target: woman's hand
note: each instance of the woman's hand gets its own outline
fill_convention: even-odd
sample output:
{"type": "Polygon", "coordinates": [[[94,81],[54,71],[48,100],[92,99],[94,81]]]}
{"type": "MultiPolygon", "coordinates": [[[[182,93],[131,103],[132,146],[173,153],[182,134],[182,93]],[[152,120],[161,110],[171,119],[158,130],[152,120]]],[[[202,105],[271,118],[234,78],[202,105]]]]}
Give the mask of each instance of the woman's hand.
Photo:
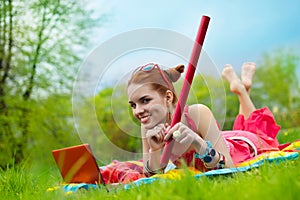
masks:
{"type": "Polygon", "coordinates": [[[159,124],[152,129],[148,130],[146,134],[146,138],[150,148],[150,152],[151,150],[153,152],[161,149],[165,143],[164,138],[165,137],[166,125],[162,124],[159,124]]]}
{"type": "Polygon", "coordinates": [[[191,146],[196,149],[199,148],[199,135],[193,131],[191,129],[181,122],[179,122],[172,127],[167,129],[167,133],[164,138],[166,142],[167,141],[172,137],[176,141],[175,145],[177,146],[173,148],[173,154],[177,155],[181,155],[187,151],[191,146]]]}

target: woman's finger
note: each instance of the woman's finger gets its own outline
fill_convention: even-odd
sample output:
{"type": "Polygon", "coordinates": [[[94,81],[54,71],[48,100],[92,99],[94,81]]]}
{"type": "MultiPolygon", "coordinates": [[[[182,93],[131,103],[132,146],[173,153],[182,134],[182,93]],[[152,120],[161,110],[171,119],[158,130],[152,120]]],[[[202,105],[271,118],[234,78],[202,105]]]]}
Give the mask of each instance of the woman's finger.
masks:
{"type": "Polygon", "coordinates": [[[173,136],[174,138],[174,134],[177,133],[175,139],[175,141],[179,142],[184,138],[186,137],[186,134],[182,132],[181,133],[178,129],[177,131],[173,132],[173,136]]]}
{"type": "Polygon", "coordinates": [[[171,128],[170,127],[167,129],[167,133],[164,139],[166,141],[167,141],[172,137],[174,132],[179,129],[182,123],[180,122],[176,124],[171,128]]]}
{"type": "Polygon", "coordinates": [[[163,142],[164,140],[165,135],[165,131],[161,131],[160,134],[160,141],[163,142]]]}
{"type": "Polygon", "coordinates": [[[182,139],[182,140],[178,143],[183,144],[190,146],[192,144],[193,138],[188,135],[182,139]]]}
{"type": "Polygon", "coordinates": [[[168,141],[172,136],[172,132],[170,132],[171,127],[169,126],[168,126],[165,131],[164,141],[168,141]]]}
{"type": "Polygon", "coordinates": [[[161,132],[158,132],[155,136],[157,140],[157,142],[161,142],[163,137],[161,132]]]}

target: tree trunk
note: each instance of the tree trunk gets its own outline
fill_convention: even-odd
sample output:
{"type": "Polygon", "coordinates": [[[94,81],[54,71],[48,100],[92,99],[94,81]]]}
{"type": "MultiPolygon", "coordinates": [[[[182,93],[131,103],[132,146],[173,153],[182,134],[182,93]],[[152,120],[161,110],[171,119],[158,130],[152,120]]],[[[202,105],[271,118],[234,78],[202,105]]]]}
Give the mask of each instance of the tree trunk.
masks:
{"type": "Polygon", "coordinates": [[[5,94],[6,78],[5,74],[7,74],[6,70],[8,69],[5,67],[7,62],[6,60],[6,56],[5,47],[7,43],[6,32],[7,34],[7,19],[6,21],[7,15],[7,8],[6,1],[3,1],[1,5],[2,9],[1,8],[0,23],[0,29],[1,33],[0,44],[0,76],[1,74],[0,81],[0,114],[4,114],[4,116],[7,111],[7,106],[5,100],[5,94]]]}
{"type": "Polygon", "coordinates": [[[34,82],[36,74],[37,65],[40,54],[40,50],[43,42],[43,33],[46,27],[46,4],[44,4],[42,20],[42,24],[40,29],[38,33],[38,39],[32,64],[31,71],[26,89],[23,95],[24,104],[26,104],[22,110],[21,118],[20,122],[20,126],[22,130],[22,135],[23,141],[19,142],[17,146],[16,158],[14,158],[18,161],[19,161],[23,160],[24,156],[24,147],[28,144],[26,144],[28,140],[28,129],[29,123],[28,116],[30,112],[30,108],[27,105],[29,102],[33,89],[35,83],[34,82]]]}

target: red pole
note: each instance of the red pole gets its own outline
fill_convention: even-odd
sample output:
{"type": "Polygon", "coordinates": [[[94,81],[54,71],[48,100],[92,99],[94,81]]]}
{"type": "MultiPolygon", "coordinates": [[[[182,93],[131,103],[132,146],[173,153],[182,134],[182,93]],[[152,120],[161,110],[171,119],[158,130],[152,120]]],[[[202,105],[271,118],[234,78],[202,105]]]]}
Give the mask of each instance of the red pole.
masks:
{"type": "MultiPolygon", "coordinates": [[[[181,121],[182,112],[186,103],[194,75],[200,55],[203,44],[207,30],[210,19],[208,16],[202,16],[201,22],[197,33],[196,39],[194,44],[187,71],[182,88],[180,92],[178,103],[177,103],[173,119],[171,124],[171,128],[172,127],[177,123],[181,121]]],[[[162,155],[161,160],[161,165],[162,167],[167,165],[171,155],[172,149],[174,144],[174,140],[171,138],[165,145],[162,155]]]]}

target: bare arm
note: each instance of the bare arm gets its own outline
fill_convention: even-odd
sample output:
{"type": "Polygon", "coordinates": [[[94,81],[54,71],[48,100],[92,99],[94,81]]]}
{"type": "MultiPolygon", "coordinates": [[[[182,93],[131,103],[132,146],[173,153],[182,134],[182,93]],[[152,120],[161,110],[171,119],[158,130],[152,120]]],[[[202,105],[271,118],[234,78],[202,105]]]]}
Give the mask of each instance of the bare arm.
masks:
{"type": "Polygon", "coordinates": [[[142,129],[141,131],[142,137],[142,142],[143,158],[143,166],[145,166],[147,161],[149,160],[149,150],[150,148],[146,138],[146,131],[142,129]]]}
{"type": "Polygon", "coordinates": [[[210,109],[207,107],[201,104],[195,104],[197,105],[190,106],[189,111],[191,118],[195,120],[194,121],[196,124],[197,128],[197,132],[200,136],[202,138],[211,142],[212,145],[216,150],[224,155],[226,159],[226,163],[225,166],[228,167],[233,167],[235,166],[230,155],[229,150],[226,145],[225,141],[218,126],[217,125],[216,121],[210,109]]]}

